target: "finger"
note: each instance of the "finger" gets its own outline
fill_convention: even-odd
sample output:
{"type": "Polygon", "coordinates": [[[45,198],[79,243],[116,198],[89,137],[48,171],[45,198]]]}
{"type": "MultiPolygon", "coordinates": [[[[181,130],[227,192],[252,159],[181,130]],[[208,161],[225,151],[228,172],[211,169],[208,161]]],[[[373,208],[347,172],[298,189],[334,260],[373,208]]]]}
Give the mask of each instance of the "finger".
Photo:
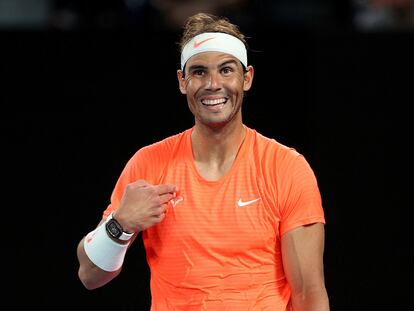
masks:
{"type": "Polygon", "coordinates": [[[144,180],[138,180],[132,183],[132,185],[134,185],[136,187],[146,187],[152,185],[150,184],[144,180]]]}
{"type": "Polygon", "coordinates": [[[166,215],[165,213],[162,213],[156,216],[153,216],[153,219],[154,223],[158,223],[162,221],[162,219],[163,221],[166,215]]]}
{"type": "Polygon", "coordinates": [[[173,193],[178,191],[178,187],[176,185],[170,184],[163,184],[156,186],[156,190],[159,195],[170,193],[173,193]]]}
{"type": "Polygon", "coordinates": [[[168,202],[176,196],[172,193],[166,193],[168,194],[163,194],[159,196],[159,201],[160,199],[161,204],[167,203],[168,202]]]}
{"type": "Polygon", "coordinates": [[[152,216],[158,216],[166,212],[167,208],[168,208],[168,204],[167,203],[160,205],[160,206],[153,209],[152,212],[152,216]]]}

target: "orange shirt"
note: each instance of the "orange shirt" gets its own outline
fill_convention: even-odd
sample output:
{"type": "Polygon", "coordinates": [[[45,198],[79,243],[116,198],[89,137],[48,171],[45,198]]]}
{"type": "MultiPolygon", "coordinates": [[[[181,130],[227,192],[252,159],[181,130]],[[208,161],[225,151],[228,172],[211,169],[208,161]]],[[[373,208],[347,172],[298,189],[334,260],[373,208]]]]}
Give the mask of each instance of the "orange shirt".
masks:
{"type": "Polygon", "coordinates": [[[142,178],[152,184],[169,183],[176,184],[180,189],[179,195],[169,207],[164,221],[146,230],[142,234],[151,275],[152,311],[177,310],[261,310],[283,311],[290,310],[289,304],[291,292],[283,270],[280,244],[281,236],[288,231],[302,225],[318,222],[325,223],[321,200],[315,176],[307,161],[297,152],[246,127],[246,137],[230,170],[219,181],[207,181],[199,174],[194,161],[191,142],[191,129],[140,149],[129,161],[121,175],[112,194],[111,203],[104,213],[104,217],[118,207],[125,187],[129,183],[142,178]]]}

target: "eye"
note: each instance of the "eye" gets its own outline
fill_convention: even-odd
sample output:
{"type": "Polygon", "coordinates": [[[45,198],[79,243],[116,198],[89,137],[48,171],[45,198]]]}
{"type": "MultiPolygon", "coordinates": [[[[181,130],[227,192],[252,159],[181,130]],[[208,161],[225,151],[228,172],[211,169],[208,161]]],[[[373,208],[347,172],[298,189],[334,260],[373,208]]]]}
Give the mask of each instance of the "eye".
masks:
{"type": "Polygon", "coordinates": [[[221,70],[222,73],[227,75],[228,74],[232,73],[233,72],[233,68],[229,67],[223,67],[221,70]]]}
{"type": "Polygon", "coordinates": [[[197,69],[193,71],[192,70],[192,75],[197,76],[203,76],[205,72],[203,69],[197,69]]]}

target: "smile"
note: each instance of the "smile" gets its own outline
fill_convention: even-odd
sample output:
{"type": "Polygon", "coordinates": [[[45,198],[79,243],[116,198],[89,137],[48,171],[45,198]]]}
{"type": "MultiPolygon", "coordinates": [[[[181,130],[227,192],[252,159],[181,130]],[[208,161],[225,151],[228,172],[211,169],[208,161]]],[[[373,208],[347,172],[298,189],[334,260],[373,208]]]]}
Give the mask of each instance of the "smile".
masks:
{"type": "Polygon", "coordinates": [[[202,99],[201,102],[203,105],[208,106],[215,106],[219,105],[224,104],[226,103],[228,99],[226,98],[218,98],[216,99],[202,99]]]}

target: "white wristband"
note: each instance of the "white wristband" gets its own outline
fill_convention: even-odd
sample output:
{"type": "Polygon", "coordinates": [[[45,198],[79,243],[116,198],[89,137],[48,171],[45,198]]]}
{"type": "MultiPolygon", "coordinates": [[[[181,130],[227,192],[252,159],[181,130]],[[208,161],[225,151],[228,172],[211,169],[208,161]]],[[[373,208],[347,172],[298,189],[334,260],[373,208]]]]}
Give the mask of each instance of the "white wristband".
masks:
{"type": "Polygon", "coordinates": [[[87,234],[84,240],[84,249],[86,254],[93,263],[100,268],[106,271],[111,272],[118,270],[122,266],[127,249],[129,244],[121,244],[114,241],[107,234],[104,222],[94,230],[87,234]]]}

